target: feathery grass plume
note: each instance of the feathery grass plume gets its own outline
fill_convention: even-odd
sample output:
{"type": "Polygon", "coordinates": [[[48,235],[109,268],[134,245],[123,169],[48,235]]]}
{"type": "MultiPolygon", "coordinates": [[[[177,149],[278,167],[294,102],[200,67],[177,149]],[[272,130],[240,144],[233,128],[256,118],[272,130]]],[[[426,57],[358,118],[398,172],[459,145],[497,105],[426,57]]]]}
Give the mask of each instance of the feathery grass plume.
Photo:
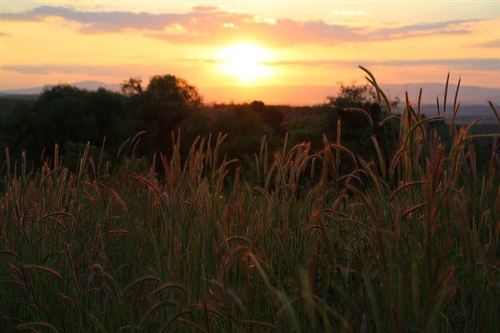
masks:
{"type": "Polygon", "coordinates": [[[7,186],[9,184],[12,177],[11,172],[11,167],[10,152],[8,147],[6,147],[5,150],[6,161],[6,165],[5,182],[7,186]]]}
{"type": "Polygon", "coordinates": [[[444,115],[446,113],[447,99],[448,89],[449,83],[450,73],[448,73],[445,85],[444,94],[443,111],[444,115]]]}
{"type": "Polygon", "coordinates": [[[54,332],[58,332],[58,331],[54,326],[49,323],[45,322],[32,322],[28,323],[24,323],[17,326],[17,330],[32,330],[37,331],[36,328],[39,327],[45,327],[46,329],[50,329],[50,331],[54,332]]]}
{"type": "Polygon", "coordinates": [[[377,83],[375,77],[369,70],[362,66],[359,66],[360,69],[365,72],[368,76],[369,77],[365,77],[370,84],[374,87],[377,95],[377,100],[379,104],[383,104],[387,110],[390,116],[391,114],[392,116],[392,105],[386,95],[377,83]]]}
{"type": "Polygon", "coordinates": [[[453,108],[453,112],[451,121],[450,128],[452,132],[452,136],[454,135],[456,130],[455,125],[456,116],[457,116],[459,110],[460,104],[461,103],[457,103],[458,96],[461,80],[461,78],[460,77],[457,84],[457,88],[455,94],[453,108]]]}

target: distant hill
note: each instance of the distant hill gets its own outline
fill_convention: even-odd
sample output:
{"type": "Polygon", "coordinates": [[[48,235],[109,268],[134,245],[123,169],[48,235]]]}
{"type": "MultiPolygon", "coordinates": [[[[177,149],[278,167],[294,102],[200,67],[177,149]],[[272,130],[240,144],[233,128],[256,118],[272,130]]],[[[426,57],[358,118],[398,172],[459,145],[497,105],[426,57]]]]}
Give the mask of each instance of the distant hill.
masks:
{"type": "MultiPolygon", "coordinates": [[[[267,104],[308,105],[320,104],[326,101],[328,96],[336,96],[339,92],[339,86],[268,86],[264,87],[200,87],[199,89],[206,102],[231,103],[250,102],[254,100],[260,100],[267,104]]],[[[444,98],[445,84],[431,83],[410,83],[406,84],[380,84],[381,88],[390,99],[400,98],[401,102],[405,102],[405,95],[408,91],[408,96],[411,102],[416,104],[418,100],[420,88],[422,88],[422,98],[421,102],[424,104],[436,104],[436,98],[439,97],[440,103],[443,106],[444,98]]],[[[487,101],[492,101],[495,105],[500,105],[500,88],[491,88],[472,86],[461,86],[459,90],[458,101],[462,104],[472,104],[487,105],[487,101]]],[[[447,105],[452,105],[456,90],[456,85],[450,84],[448,88],[447,101],[447,105]]]]}
{"type": "MultiPolygon", "coordinates": [[[[198,87],[199,92],[203,96],[206,103],[241,103],[259,100],[269,105],[293,105],[300,106],[321,104],[327,100],[327,96],[336,96],[339,91],[339,86],[242,86],[238,87],[216,86],[209,87],[198,87]]],[[[437,83],[382,84],[380,85],[384,92],[392,99],[397,97],[404,103],[406,91],[411,102],[417,103],[420,89],[422,87],[422,104],[436,104],[436,98],[439,98],[441,106],[444,102],[444,96],[445,84],[437,83]]],[[[496,105],[500,105],[500,88],[490,88],[474,86],[461,86],[459,91],[458,100],[462,105],[469,104],[487,105],[487,101],[491,101],[496,105]]],[[[96,90],[101,87],[114,91],[120,91],[120,84],[108,84],[97,81],[81,81],[71,84],[81,89],[96,90]]],[[[33,87],[33,88],[9,90],[0,92],[0,96],[13,95],[35,95],[42,92],[43,87],[33,87]]],[[[447,104],[452,105],[456,89],[456,84],[450,84],[448,89],[447,104]]]]}
{"type": "MultiPolygon", "coordinates": [[[[484,104],[461,104],[456,115],[455,120],[455,124],[469,124],[473,121],[480,119],[480,124],[497,124],[498,122],[491,107],[487,104],[483,103],[484,104]]],[[[436,104],[422,104],[420,107],[420,113],[428,117],[435,116],[443,116],[447,122],[451,122],[453,115],[453,106],[449,102],[445,111],[443,108],[443,104],[441,104],[438,112],[436,104]]],[[[399,105],[398,108],[394,109],[394,113],[402,113],[404,105],[399,105]]],[[[415,112],[417,110],[415,105],[415,112]]]]}
{"type": "MultiPolygon", "coordinates": [[[[81,89],[92,90],[96,90],[101,87],[113,91],[120,91],[120,84],[108,84],[98,81],[78,81],[80,82],[71,83],[70,85],[74,86],[81,89]]],[[[33,87],[31,88],[20,89],[6,90],[0,92],[0,96],[5,97],[3,96],[22,95],[38,95],[43,91],[44,87],[33,87]]],[[[51,84],[46,86],[52,86],[51,84]]]]}
{"type": "MultiPolygon", "coordinates": [[[[14,109],[15,105],[22,101],[32,105],[36,100],[45,87],[32,87],[32,88],[9,90],[7,90],[0,92],[0,114],[8,112],[14,109]]],[[[82,81],[70,84],[81,89],[92,90],[96,90],[101,87],[114,91],[119,91],[121,85],[117,84],[107,84],[102,82],[96,81],[82,81]]]]}
{"type": "MultiPolygon", "coordinates": [[[[422,89],[422,104],[436,104],[436,98],[439,97],[440,104],[443,105],[444,101],[445,84],[433,83],[408,83],[406,84],[380,84],[385,93],[393,97],[398,96],[403,102],[405,99],[405,92],[408,92],[409,99],[415,104],[418,100],[420,89],[422,89]]],[[[487,105],[487,101],[491,101],[496,104],[500,104],[500,88],[491,88],[475,86],[460,86],[457,101],[463,104],[483,104],[487,105]]],[[[447,104],[452,106],[457,88],[455,84],[449,84],[447,96],[447,104]]]]}
{"type": "MultiPolygon", "coordinates": [[[[482,104],[478,104],[464,105],[461,104],[456,115],[455,120],[455,124],[468,124],[475,120],[480,119],[482,124],[490,124],[498,122],[495,116],[493,111],[489,105],[482,104]]],[[[421,113],[427,116],[433,116],[437,115],[437,106],[430,104],[425,104],[421,106],[421,113]]],[[[440,116],[446,117],[446,121],[450,122],[453,116],[453,111],[452,106],[447,108],[444,113],[441,104],[440,111],[440,116]]]]}

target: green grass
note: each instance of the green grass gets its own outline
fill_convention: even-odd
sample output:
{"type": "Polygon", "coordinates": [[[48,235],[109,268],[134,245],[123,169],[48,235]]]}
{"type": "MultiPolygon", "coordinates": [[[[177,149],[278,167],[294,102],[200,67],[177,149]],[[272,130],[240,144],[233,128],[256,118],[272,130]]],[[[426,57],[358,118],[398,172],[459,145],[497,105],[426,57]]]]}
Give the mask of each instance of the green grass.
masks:
{"type": "MultiPolygon", "coordinates": [[[[495,151],[485,172],[475,163],[473,126],[459,129],[450,128],[453,138],[451,150],[446,150],[437,135],[426,132],[425,125],[441,118],[421,119],[419,112],[408,103],[404,114],[391,116],[400,123],[399,147],[390,157],[383,156],[375,137],[372,143],[380,158],[366,162],[343,148],[341,135],[332,143],[325,139],[323,151],[313,153],[308,143],[289,147],[286,139],[282,151],[269,152],[264,138],[255,162],[255,176],[244,178],[236,160],[227,161],[218,154],[225,137],[196,140],[188,156],[181,160],[178,135],[172,156],[152,158],[159,163],[146,170],[131,158],[125,158],[112,172],[84,151],[76,173],[63,166],[57,154],[40,169],[30,173],[25,165],[6,165],[2,175],[5,189],[0,195],[0,326],[7,331],[74,332],[289,332],[494,332],[500,325],[500,185],[499,158],[495,151]],[[345,158],[355,159],[354,170],[341,175],[338,168],[345,158]],[[157,175],[158,165],[164,171],[157,175]]],[[[371,74],[366,70],[383,103],[385,99],[371,74]]],[[[138,140],[137,136],[125,144],[133,148],[138,140]]]]}

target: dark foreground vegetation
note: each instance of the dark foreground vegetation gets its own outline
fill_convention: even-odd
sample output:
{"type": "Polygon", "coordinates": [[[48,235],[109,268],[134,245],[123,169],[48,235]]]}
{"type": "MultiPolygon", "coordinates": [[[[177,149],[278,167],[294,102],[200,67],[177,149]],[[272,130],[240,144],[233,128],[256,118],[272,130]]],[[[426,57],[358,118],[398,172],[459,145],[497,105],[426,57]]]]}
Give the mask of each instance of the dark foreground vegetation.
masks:
{"type": "MultiPolygon", "coordinates": [[[[344,87],[340,96],[330,98],[320,116],[284,121],[279,111],[258,102],[204,115],[195,89],[171,76],[159,77],[143,91],[138,80],[129,80],[121,95],[103,91],[92,93],[61,85],[46,91],[33,106],[20,106],[15,114],[2,117],[2,126],[20,131],[2,132],[3,143],[9,146],[1,166],[0,219],[0,325],[5,331],[86,332],[494,332],[500,324],[500,167],[497,126],[491,133],[476,133],[476,123],[458,127],[444,122],[441,116],[423,118],[418,103],[407,102],[403,114],[393,114],[392,104],[379,89],[370,73],[366,71],[374,90],[363,87],[344,87]],[[42,158],[31,161],[29,149],[42,158]],[[100,148],[92,143],[106,135],[100,148]],[[96,126],[95,134],[82,130],[96,126]],[[127,139],[127,130],[139,132],[127,139]],[[105,113],[114,106],[117,113],[105,113]],[[475,149],[481,145],[481,158],[475,149]]],[[[460,107],[455,103],[451,112],[456,114],[460,107]]]]}

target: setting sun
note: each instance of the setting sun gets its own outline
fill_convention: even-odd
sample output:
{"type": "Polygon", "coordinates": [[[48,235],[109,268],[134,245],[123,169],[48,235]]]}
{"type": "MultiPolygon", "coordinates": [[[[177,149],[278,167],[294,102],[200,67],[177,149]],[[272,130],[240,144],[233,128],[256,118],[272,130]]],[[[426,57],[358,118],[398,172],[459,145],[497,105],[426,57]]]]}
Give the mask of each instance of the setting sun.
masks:
{"type": "MultiPolygon", "coordinates": [[[[315,1],[311,3],[300,1],[202,1],[198,4],[188,1],[145,1],[106,1],[95,7],[95,1],[40,1],[2,1],[0,36],[0,93],[40,91],[47,85],[93,81],[99,86],[108,85],[118,90],[119,83],[130,77],[140,77],[146,85],[148,79],[159,74],[171,74],[186,80],[198,88],[205,101],[221,103],[235,101],[243,102],[257,98],[267,103],[304,105],[321,103],[344,82],[366,83],[365,76],[359,69],[359,65],[369,69],[393,96],[403,97],[411,84],[415,86],[415,95],[422,84],[441,83],[449,72],[452,78],[462,77],[462,84],[490,89],[483,98],[472,92],[466,103],[487,99],[500,100],[500,68],[499,64],[500,36],[500,1],[466,1],[457,6],[454,2],[392,1],[390,11],[378,1],[315,1]]],[[[442,91],[429,92],[424,89],[423,99],[431,104],[442,91]]],[[[467,91],[460,88],[461,97],[467,91]]]]}
{"type": "Polygon", "coordinates": [[[251,84],[257,80],[271,76],[272,72],[270,66],[266,65],[265,62],[271,60],[271,52],[268,50],[252,44],[243,43],[230,46],[221,50],[220,55],[222,62],[219,68],[221,71],[234,77],[244,84],[251,84]]]}

